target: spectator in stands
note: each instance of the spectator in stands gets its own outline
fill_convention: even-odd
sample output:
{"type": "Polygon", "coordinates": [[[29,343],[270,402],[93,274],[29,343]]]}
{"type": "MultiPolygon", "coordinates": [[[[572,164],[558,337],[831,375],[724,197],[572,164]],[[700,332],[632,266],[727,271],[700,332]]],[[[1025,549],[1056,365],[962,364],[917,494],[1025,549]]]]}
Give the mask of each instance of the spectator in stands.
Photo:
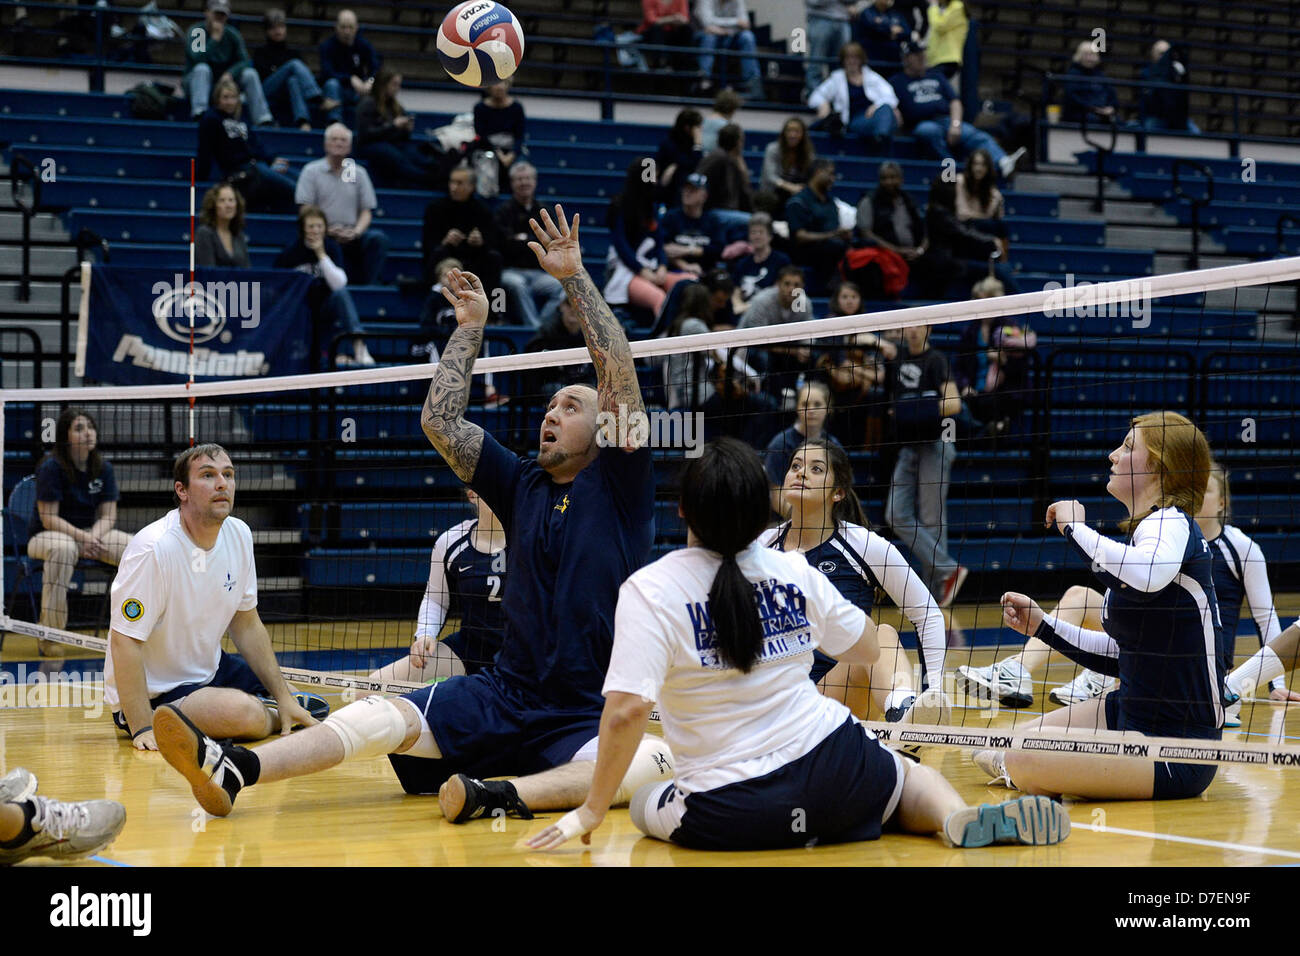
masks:
{"type": "Polygon", "coordinates": [[[706,209],[708,197],[708,181],[702,173],[696,172],[687,176],[681,190],[681,204],[666,213],[662,222],[663,248],[671,269],[700,277],[718,261],[724,245],[723,224],[715,212],[706,209]]]}
{"type": "Polygon", "coordinates": [[[422,237],[426,281],[432,286],[435,279],[434,268],[439,261],[449,257],[460,259],[466,269],[479,277],[489,297],[501,284],[503,261],[499,248],[503,245],[502,237],[489,207],[474,195],[475,173],[468,163],[462,163],[451,172],[448,182],[447,196],[430,202],[424,211],[422,237]]]}
{"type": "MultiPolygon", "coordinates": [[[[586,349],[586,342],[578,313],[566,297],[560,306],[556,317],[548,324],[543,326],[524,348],[525,353],[566,350],[571,348],[586,349]]],[[[540,397],[542,401],[564,387],[577,384],[596,385],[596,378],[593,366],[589,363],[537,368],[525,375],[526,387],[530,395],[540,397]]]]}
{"type": "Polygon", "coordinates": [[[204,113],[199,122],[195,176],[200,181],[208,179],[214,161],[222,175],[240,191],[250,212],[287,213],[293,209],[294,183],[287,175],[288,161],[280,157],[272,157],[257,135],[241,117],[242,106],[238,87],[230,77],[222,77],[215,87],[216,106],[204,113]]]}
{"type": "Polygon", "coordinates": [[[703,157],[701,145],[703,116],[696,110],[689,108],[679,111],[669,132],[660,143],[655,158],[654,165],[662,197],[669,201],[677,197],[687,176],[694,172],[703,157]]]}
{"type": "Polygon", "coordinates": [[[783,215],[785,205],[788,199],[806,186],[809,169],[815,157],[815,153],[805,121],[798,117],[792,117],[785,122],[778,138],[769,143],[765,150],[760,179],[760,189],[775,194],[778,199],[776,215],[783,215]]]}
{"type": "Polygon", "coordinates": [[[941,607],[949,606],[968,573],[947,552],[946,500],[956,445],[943,434],[945,418],[954,418],[961,412],[961,400],[944,354],[928,346],[929,328],[923,325],[903,328],[904,346],[887,366],[886,387],[890,402],[895,435],[900,447],[886,507],[886,520],[902,543],[907,546],[920,575],[941,607]]]}
{"type": "Polygon", "coordinates": [[[883,67],[887,64],[901,63],[901,45],[910,39],[912,28],[906,19],[895,7],[895,0],[874,0],[871,4],[865,7],[854,22],[854,40],[861,43],[865,49],[868,61],[883,67]]]}
{"type": "Polygon", "coordinates": [[[832,394],[828,384],[819,380],[809,380],[798,389],[794,422],[770,440],[764,451],[764,466],[770,485],[772,511],[781,516],[788,509],[780,493],[793,453],[806,441],[824,438],[842,449],[841,442],[826,430],[832,409],[832,394]]]}
{"type": "Polygon", "coordinates": [[[1114,87],[1104,81],[1099,52],[1094,47],[1092,39],[1079,42],[1062,86],[1064,98],[1062,117],[1067,122],[1082,122],[1086,114],[1090,121],[1115,122],[1117,118],[1118,100],[1114,87]]]}
{"type": "Polygon", "coordinates": [[[243,197],[229,183],[222,183],[208,189],[202,200],[199,225],[195,233],[195,263],[197,267],[250,268],[247,239],[244,232],[245,210],[243,197]]]}
{"type": "Polygon", "coordinates": [[[699,410],[705,418],[705,441],[713,441],[720,437],[734,437],[747,443],[757,451],[763,450],[779,426],[777,405],[771,397],[751,387],[752,378],[737,368],[737,360],[733,355],[730,360],[713,362],[710,372],[713,392],[699,410]]]}
{"type": "Polygon", "coordinates": [[[265,44],[253,52],[253,62],[259,76],[268,105],[277,120],[287,117],[303,131],[311,130],[312,109],[327,113],[340,105],[337,101],[324,98],[323,92],[298,51],[286,43],[287,30],[285,12],[279,8],[270,8],[264,13],[265,44]]]}
{"type": "Polygon", "coordinates": [[[736,288],[735,283],[727,269],[719,264],[708,275],[703,282],[709,294],[712,312],[709,320],[712,329],[734,329],[738,316],[732,307],[732,299],[736,288]]]}
{"type": "Polygon", "coordinates": [[[538,267],[537,258],[527,245],[535,239],[528,221],[539,216],[540,206],[536,201],[537,171],[529,162],[520,160],[511,167],[509,173],[511,195],[499,204],[494,213],[494,221],[502,238],[501,253],[504,267],[500,281],[516,314],[525,325],[537,328],[552,321],[566,294],[560,282],[538,267]]]}
{"type": "Polygon", "coordinates": [[[656,218],[657,190],[653,181],[647,182],[645,174],[647,158],[636,158],[628,165],[623,189],[610,203],[607,218],[611,239],[607,256],[606,281],[602,294],[610,306],[630,304],[658,317],[673,286],[689,277],[687,273],[668,270],[661,238],[663,232],[656,218]]]}
{"type": "Polygon", "coordinates": [[[701,150],[706,156],[718,148],[718,134],[723,127],[733,123],[733,117],[743,104],[743,98],[732,89],[723,89],[716,94],[710,114],[703,119],[701,130],[701,150]]]}
{"type": "MultiPolygon", "coordinates": [[[[696,46],[694,31],[691,26],[689,9],[687,0],[641,0],[643,20],[636,30],[641,35],[643,44],[689,48],[696,46]]],[[[650,56],[650,66],[656,70],[663,70],[669,63],[674,71],[684,71],[686,61],[682,55],[667,55],[662,52],[652,52],[650,56]]]]}
{"type": "MultiPolygon", "coordinates": [[[[969,411],[973,424],[987,435],[1001,434],[1009,427],[1011,419],[1023,412],[1025,391],[1028,385],[1029,355],[1036,346],[1036,333],[1012,319],[989,317],[965,323],[953,368],[954,377],[965,409],[969,411]]],[[[972,299],[996,297],[1006,292],[998,279],[987,276],[972,288],[972,299]]]]}
{"type": "Polygon", "coordinates": [[[833,72],[808,98],[808,106],[816,111],[819,121],[829,118],[831,132],[842,132],[866,140],[869,150],[882,151],[898,127],[898,100],[893,88],[883,77],[867,67],[866,55],[861,45],[849,42],[840,51],[841,68],[833,72]]]}
{"type": "MultiPolygon", "coordinates": [[[[743,329],[799,322],[812,318],[810,303],[806,293],[803,272],[798,266],[790,265],[779,271],[776,286],[757,293],[751,301],[737,327],[743,329]]],[[[798,376],[813,368],[811,348],[805,343],[792,342],[768,347],[752,357],[742,356],[744,360],[765,373],[764,388],[772,395],[781,396],[788,387],[793,392],[798,376]]]]}
{"type": "Polygon", "coordinates": [[[329,122],[342,122],[350,127],[355,125],[355,109],[361,98],[371,92],[376,76],[382,65],[382,58],[365,37],[360,35],[357,16],[352,10],[344,9],[337,14],[334,33],[321,44],[319,50],[321,87],[326,98],[341,104],[325,114],[329,122]]]}
{"type": "MultiPolygon", "coordinates": [[[[43,562],[40,624],[59,629],[67,627],[67,593],[78,560],[85,558],[117,566],[131,536],[116,528],[118,489],[112,466],[97,449],[98,427],[91,413],[71,406],[63,410],[55,424],[55,448],[36,470],[36,499],[39,522],[27,543],[27,555],[43,562]]],[[[41,655],[61,655],[62,644],[52,641],[40,641],[38,645],[41,655]]]]}
{"type": "Polygon", "coordinates": [[[985,274],[990,256],[997,252],[1002,261],[996,267],[996,274],[1009,292],[1017,291],[1013,274],[1006,264],[1007,244],[1005,239],[988,233],[958,219],[956,209],[956,185],[937,177],[932,183],[925,222],[928,244],[923,255],[913,263],[912,278],[920,294],[930,298],[964,297],[966,289],[985,274]]]}
{"type": "Polygon", "coordinates": [[[358,156],[366,162],[379,186],[402,189],[433,189],[437,184],[439,165],[429,144],[413,138],[415,118],[404,110],[397,97],[401,90],[402,75],[383,68],[376,76],[372,91],[361,99],[357,108],[357,126],[356,139],[358,156]]]}
{"type": "Polygon", "coordinates": [[[818,158],[811,166],[808,187],[789,200],[786,207],[786,216],[789,227],[793,262],[810,268],[812,289],[815,295],[824,290],[829,280],[837,271],[851,238],[851,230],[841,224],[839,211],[831,194],[836,175],[834,163],[827,158],[818,158]]]}
{"type": "MultiPolygon", "coordinates": [[[[849,337],[836,351],[819,357],[817,363],[820,374],[824,375],[831,392],[833,406],[836,410],[835,419],[831,426],[836,435],[851,448],[863,447],[868,441],[868,426],[873,417],[873,401],[883,381],[884,369],[882,361],[894,358],[897,354],[897,346],[890,340],[869,331],[849,337]]],[[[861,292],[855,283],[846,280],[838,286],[827,317],[833,317],[862,314],[863,304],[861,292]]],[[[878,437],[878,429],[873,433],[878,437]]]]}
{"type": "Polygon", "coordinates": [[[751,217],[748,230],[750,252],[731,263],[731,274],[736,286],[732,301],[732,310],[738,315],[743,313],[758,292],[774,285],[778,273],[791,262],[789,256],[772,247],[773,231],[772,218],[769,214],[759,212],[751,217]]]}
{"type": "Polygon", "coordinates": [[[324,211],[315,206],[306,205],[298,213],[298,239],[278,255],[274,263],[275,268],[292,269],[310,274],[315,278],[308,291],[308,302],[317,332],[318,352],[329,343],[332,335],[342,332],[351,334],[352,356],[338,355],[335,364],[372,366],[376,362],[367,349],[357,309],[348,289],[342,247],[328,235],[328,225],[324,211]]]}
{"type": "MultiPolygon", "coordinates": [[[[667,407],[671,409],[680,408],[694,409],[704,404],[713,390],[711,374],[714,361],[724,361],[721,352],[706,352],[684,353],[677,352],[668,355],[664,368],[667,407]]],[[[713,308],[709,291],[702,283],[689,283],[681,294],[677,314],[667,333],[671,336],[693,335],[711,332],[713,308]]]]}
{"type": "Polygon", "coordinates": [[[929,68],[938,70],[956,89],[960,90],[960,75],[969,25],[967,16],[962,0],[930,0],[928,10],[927,55],[926,60],[929,68]]]}
{"type": "Polygon", "coordinates": [[[236,28],[228,24],[230,6],[227,0],[207,0],[205,24],[192,27],[185,41],[185,71],[181,81],[190,101],[191,117],[198,118],[208,110],[213,89],[221,80],[231,80],[247,99],[250,116],[254,125],[267,125],[273,121],[257,71],[253,66],[243,40],[236,28]]]}
{"type": "Polygon", "coordinates": [[[808,57],[805,67],[805,99],[821,84],[830,70],[822,60],[832,60],[837,57],[841,48],[851,40],[849,20],[859,12],[864,4],[855,0],[805,0],[808,57]]]}
{"type": "Polygon", "coordinates": [[[981,149],[989,154],[1003,176],[1011,176],[1024,149],[1009,157],[992,136],[963,121],[963,107],[957,93],[939,71],[925,69],[925,50],[914,44],[905,44],[903,48],[903,72],[891,77],[890,83],[896,93],[904,129],[929,145],[931,151],[941,159],[952,159],[954,148],[966,153],[981,149]]]}
{"type": "MultiPolygon", "coordinates": [[[[695,17],[699,25],[698,41],[700,50],[698,92],[707,93],[713,90],[713,67],[716,49],[730,50],[745,54],[738,58],[745,96],[759,101],[764,97],[759,63],[755,55],[757,46],[744,0],[695,0],[695,17]]],[[[728,71],[734,72],[735,58],[729,58],[728,71]]]]}
{"type": "Polygon", "coordinates": [[[993,171],[993,158],[986,150],[978,149],[971,154],[964,171],[958,174],[955,194],[957,219],[986,233],[1005,239],[1007,235],[1004,221],[1005,209],[1004,197],[996,185],[996,177],[993,171]]]}
{"type": "MultiPolygon", "coordinates": [[[[1139,120],[1144,128],[1151,131],[1164,130],[1186,131],[1198,134],[1202,131],[1189,117],[1189,96],[1185,90],[1142,87],[1139,99],[1139,120]]],[[[1154,43],[1149,52],[1149,61],[1140,72],[1140,79],[1167,84],[1184,84],[1188,81],[1186,68],[1168,42],[1162,39],[1154,43]]]]}
{"type": "Polygon", "coordinates": [[[348,278],[352,285],[372,285],[377,282],[385,264],[390,243],[386,234],[372,226],[372,212],[378,205],[373,185],[365,168],[351,159],[352,133],[346,126],[335,122],[324,131],[324,158],[306,164],[298,179],[295,200],[299,205],[315,205],[323,211],[329,224],[329,235],[342,246],[348,278]]]}
{"type": "Polygon", "coordinates": [[[744,131],[736,124],[728,124],[718,133],[718,148],[706,156],[697,168],[697,173],[705,177],[707,184],[707,196],[705,208],[713,211],[722,225],[725,244],[745,235],[753,207],[753,195],[749,171],[743,155],[744,143],[744,131]]]}
{"type": "Polygon", "coordinates": [[[502,80],[487,86],[485,98],[475,105],[473,112],[475,134],[495,150],[503,174],[516,161],[524,145],[526,130],[526,118],[523,106],[509,94],[510,80],[502,80]]]}
{"type": "Polygon", "coordinates": [[[911,263],[925,251],[925,221],[909,195],[902,189],[903,173],[900,165],[892,161],[881,164],[878,175],[878,186],[873,192],[864,194],[857,207],[856,227],[860,238],[866,243],[893,251],[911,263]]]}

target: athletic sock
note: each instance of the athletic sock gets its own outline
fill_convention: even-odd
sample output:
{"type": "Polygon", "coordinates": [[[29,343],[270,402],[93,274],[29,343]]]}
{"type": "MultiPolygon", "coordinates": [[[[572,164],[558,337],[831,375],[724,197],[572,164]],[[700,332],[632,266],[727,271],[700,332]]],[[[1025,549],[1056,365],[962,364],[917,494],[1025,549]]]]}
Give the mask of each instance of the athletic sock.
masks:
{"type": "Polygon", "coordinates": [[[911,699],[916,698],[916,691],[909,689],[896,689],[887,696],[883,709],[886,711],[901,708],[911,699]]]}
{"type": "Polygon", "coordinates": [[[17,837],[9,841],[0,841],[0,849],[16,849],[32,839],[36,832],[32,822],[34,818],[36,808],[34,802],[30,799],[20,801],[13,801],[13,803],[21,808],[24,815],[24,821],[17,837]]]}
{"type": "Polygon", "coordinates": [[[230,794],[232,800],[241,788],[255,784],[260,777],[260,760],[254,751],[237,745],[225,745],[223,749],[224,755],[233,765],[243,779],[242,783],[232,774],[224,774],[220,785],[230,794]]]}

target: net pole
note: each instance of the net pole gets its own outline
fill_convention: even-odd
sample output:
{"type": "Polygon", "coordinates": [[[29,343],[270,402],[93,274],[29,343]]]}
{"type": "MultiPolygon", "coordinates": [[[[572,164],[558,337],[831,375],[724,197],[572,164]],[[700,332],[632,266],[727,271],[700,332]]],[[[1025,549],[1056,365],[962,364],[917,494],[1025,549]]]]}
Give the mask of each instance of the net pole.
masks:
{"type": "Polygon", "coordinates": [[[188,397],[188,425],[189,445],[193,448],[195,441],[194,415],[195,403],[195,396],[193,392],[195,363],[194,344],[194,292],[195,270],[195,159],[190,159],[189,213],[190,223],[188,309],[189,335],[188,378],[186,385],[188,397]]]}

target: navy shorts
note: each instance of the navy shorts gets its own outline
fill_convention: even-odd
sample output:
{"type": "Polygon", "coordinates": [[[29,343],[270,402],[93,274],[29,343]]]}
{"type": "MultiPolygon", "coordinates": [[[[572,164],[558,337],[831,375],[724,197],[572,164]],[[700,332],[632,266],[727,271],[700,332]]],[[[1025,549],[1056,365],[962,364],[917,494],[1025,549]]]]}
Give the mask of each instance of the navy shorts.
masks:
{"type": "MultiPolygon", "coordinates": [[[[222,650],[215,675],[206,683],[195,683],[183,684],[150,699],[150,706],[155,709],[162,704],[173,703],[205,687],[212,687],[238,689],[259,697],[271,697],[251,668],[239,657],[222,650]]],[[[131,734],[122,711],[114,711],[113,718],[115,725],[126,734],[131,734]]]]}
{"type": "Polygon", "coordinates": [[[814,660],[810,672],[810,679],[815,684],[819,684],[826,674],[838,664],[837,660],[817,649],[814,649],[814,660]]]}
{"type": "MultiPolygon", "coordinates": [[[[1199,796],[1211,783],[1217,772],[1217,765],[1177,763],[1161,761],[1154,763],[1153,800],[1183,799],[1199,796]]],[[[1118,701],[1112,693],[1105,700],[1105,715],[1108,728],[1118,729],[1118,701]]]]}
{"type": "Polygon", "coordinates": [[[883,825],[896,808],[902,789],[902,770],[894,753],[883,747],[855,721],[850,719],[806,755],[764,776],[682,796],[672,783],[650,785],[639,791],[633,802],[633,820],[645,833],[691,848],[714,850],[760,850],[879,839],[883,825]]]}
{"type": "Polygon", "coordinates": [[[454,652],[463,664],[467,675],[476,674],[491,664],[495,657],[497,649],[489,651],[482,640],[472,640],[465,636],[464,630],[459,630],[445,639],[441,642],[454,652]]]}
{"type": "Polygon", "coordinates": [[[466,773],[475,777],[515,776],[536,773],[570,761],[579,750],[598,735],[601,711],[561,712],[540,709],[536,703],[502,681],[495,669],[489,668],[474,675],[454,677],[402,696],[424,714],[442,755],[442,760],[396,754],[388,756],[406,793],[432,794],[454,773],[466,773]]]}

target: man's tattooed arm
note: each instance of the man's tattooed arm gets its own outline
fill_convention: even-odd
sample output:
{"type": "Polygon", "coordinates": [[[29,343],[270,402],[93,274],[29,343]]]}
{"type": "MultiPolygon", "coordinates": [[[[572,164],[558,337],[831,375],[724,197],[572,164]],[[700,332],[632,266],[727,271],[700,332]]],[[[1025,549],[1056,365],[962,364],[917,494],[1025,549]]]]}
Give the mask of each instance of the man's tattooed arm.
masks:
{"type": "Polygon", "coordinates": [[[623,327],[614,316],[587,272],[583,269],[560,280],[569,300],[580,318],[585,340],[597,373],[600,410],[616,414],[621,404],[628,413],[645,410],[630,347],[623,327]]]}
{"type": "Polygon", "coordinates": [[[472,368],[480,349],[483,336],[483,326],[461,325],[452,333],[431,382],[428,395],[421,416],[422,429],[433,445],[461,480],[468,483],[474,475],[483,446],[484,433],[482,428],[465,420],[463,416],[469,400],[472,368]]]}

